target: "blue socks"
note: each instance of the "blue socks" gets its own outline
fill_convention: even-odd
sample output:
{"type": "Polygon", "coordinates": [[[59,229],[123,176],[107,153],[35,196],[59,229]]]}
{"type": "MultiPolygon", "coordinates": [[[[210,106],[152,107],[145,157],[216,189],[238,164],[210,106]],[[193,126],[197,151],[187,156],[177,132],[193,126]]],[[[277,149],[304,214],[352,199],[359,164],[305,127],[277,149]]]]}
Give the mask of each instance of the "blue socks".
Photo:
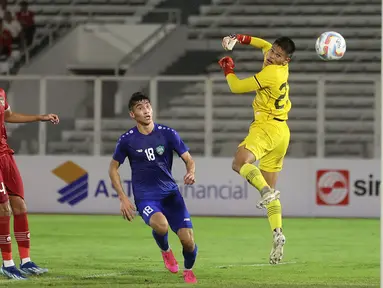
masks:
{"type": "Polygon", "coordinates": [[[157,234],[154,230],[152,230],[152,234],[157,244],[162,251],[167,251],[169,248],[168,237],[168,233],[164,234],[166,235],[161,235],[157,234]]]}
{"type": "Polygon", "coordinates": [[[193,251],[192,252],[188,252],[184,250],[183,251],[184,261],[184,265],[185,269],[192,269],[193,266],[195,262],[198,250],[198,248],[196,244],[195,247],[193,251]]]}

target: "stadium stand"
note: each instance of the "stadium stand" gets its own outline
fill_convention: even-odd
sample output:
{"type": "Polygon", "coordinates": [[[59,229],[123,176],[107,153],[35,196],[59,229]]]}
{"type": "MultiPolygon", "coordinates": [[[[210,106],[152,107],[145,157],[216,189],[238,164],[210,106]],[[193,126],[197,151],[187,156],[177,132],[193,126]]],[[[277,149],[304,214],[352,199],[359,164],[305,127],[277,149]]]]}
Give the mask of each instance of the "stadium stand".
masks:
{"type": "MultiPolygon", "coordinates": [[[[292,133],[289,155],[297,157],[316,156],[317,118],[317,81],[305,81],[304,75],[356,75],[377,75],[380,70],[380,1],[371,0],[368,6],[362,1],[330,0],[296,0],[288,3],[282,0],[276,0],[278,10],[266,0],[255,1],[245,0],[235,1],[221,0],[207,3],[209,1],[195,1],[201,4],[198,15],[188,15],[189,36],[190,50],[162,74],[171,74],[173,70],[180,74],[200,74],[205,72],[222,76],[216,61],[222,55],[231,55],[236,63],[236,71],[247,76],[261,69],[262,55],[252,48],[236,46],[233,52],[223,52],[220,43],[222,37],[231,33],[246,33],[264,38],[270,41],[281,35],[288,35],[296,41],[297,49],[290,70],[293,78],[290,82],[291,96],[293,107],[289,122],[292,133]],[[316,37],[327,29],[339,32],[345,36],[348,47],[346,55],[341,61],[333,63],[322,62],[315,54],[314,45],[316,37]],[[192,63],[201,62],[196,69],[192,63]]],[[[349,81],[346,77],[344,81],[329,80],[326,84],[326,108],[325,121],[326,142],[325,157],[372,157],[374,132],[374,99],[375,87],[372,81],[349,81]]],[[[159,94],[165,94],[167,98],[161,104],[158,116],[159,122],[177,129],[190,147],[194,155],[204,155],[204,85],[200,83],[163,88],[159,94]]],[[[238,142],[242,140],[252,119],[252,111],[250,107],[253,95],[234,96],[230,92],[225,82],[217,82],[214,86],[213,135],[214,145],[213,156],[231,156],[238,142]]],[[[48,145],[49,153],[69,153],[92,154],[93,120],[88,118],[76,119],[74,126],[48,145]]],[[[125,109],[123,114],[109,119],[102,119],[102,154],[112,154],[117,137],[133,123],[129,120],[123,121],[127,114],[125,109]]],[[[176,8],[176,1],[164,1],[149,12],[147,16],[159,7],[176,8]],[[175,4],[171,7],[165,5],[171,3],[175,4]]],[[[78,17],[86,17],[81,15],[80,9],[77,13],[78,17]]]]}
{"type": "MultiPolygon", "coordinates": [[[[162,0],[32,0],[28,2],[30,11],[34,12],[35,16],[36,33],[32,45],[15,58],[15,65],[12,62],[11,73],[16,73],[21,66],[29,62],[30,58],[36,55],[45,48],[52,45],[77,25],[86,23],[90,24],[95,23],[124,23],[129,24],[140,23],[145,15],[152,11],[162,0]]],[[[10,0],[8,3],[8,10],[15,12],[19,10],[19,2],[15,0],[10,0]]]]}

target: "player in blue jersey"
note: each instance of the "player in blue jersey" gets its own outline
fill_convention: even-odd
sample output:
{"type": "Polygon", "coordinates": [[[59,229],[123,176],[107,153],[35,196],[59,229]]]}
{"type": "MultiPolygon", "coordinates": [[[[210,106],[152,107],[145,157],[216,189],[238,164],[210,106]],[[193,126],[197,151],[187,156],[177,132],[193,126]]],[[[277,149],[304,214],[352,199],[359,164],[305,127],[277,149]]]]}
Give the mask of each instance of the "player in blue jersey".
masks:
{"type": "Polygon", "coordinates": [[[187,186],[195,183],[195,165],[188,148],[174,129],[154,123],[152,119],[152,109],[149,98],[138,91],[132,95],[129,103],[130,115],[137,123],[136,127],[129,130],[120,137],[117,143],[113,157],[110,164],[109,173],[112,183],[119,195],[121,212],[125,219],[132,221],[135,215],[136,208],[146,224],[152,228],[152,234],[160,249],[166,268],[173,273],[178,273],[178,264],[168,244],[168,226],[178,235],[183,247],[184,267],[183,277],[186,283],[196,283],[197,280],[192,270],[197,254],[197,246],[194,241],[191,218],[178,187],[171,173],[174,151],[181,157],[186,166],[186,174],[183,181],[187,186]],[[119,166],[124,163],[125,158],[129,158],[132,174],[132,183],[135,205],[131,203],[123,190],[118,170],[119,166]]]}

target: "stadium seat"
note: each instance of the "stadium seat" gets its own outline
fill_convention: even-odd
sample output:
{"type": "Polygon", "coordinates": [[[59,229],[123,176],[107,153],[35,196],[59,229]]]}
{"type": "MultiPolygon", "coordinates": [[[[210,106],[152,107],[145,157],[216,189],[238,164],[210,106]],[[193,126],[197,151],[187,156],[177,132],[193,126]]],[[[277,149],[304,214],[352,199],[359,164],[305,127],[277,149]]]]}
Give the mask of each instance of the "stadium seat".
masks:
{"type": "MultiPolygon", "coordinates": [[[[29,2],[31,11],[34,11],[36,15],[35,20],[38,28],[42,28],[48,24],[57,23],[115,23],[113,22],[122,23],[137,23],[141,21],[142,17],[142,11],[146,13],[150,12],[161,0],[77,0],[74,4],[69,0],[37,0],[29,2]]],[[[13,12],[19,10],[15,2],[10,4],[10,8],[13,12]]]]}
{"type": "MultiPolygon", "coordinates": [[[[339,9],[334,9],[334,6],[314,5],[291,5],[291,3],[286,2],[283,4],[275,5],[265,4],[261,3],[261,4],[256,3],[252,5],[251,4],[239,5],[224,5],[202,6],[200,10],[203,15],[218,15],[226,12],[228,15],[259,14],[268,15],[279,14],[282,10],[284,15],[303,15],[301,14],[310,15],[339,15],[339,9]]],[[[377,4],[365,5],[358,4],[350,6],[342,7],[341,11],[341,15],[358,15],[362,14],[369,15],[380,15],[380,6],[378,2],[377,4]]]]}
{"type": "MultiPolygon", "coordinates": [[[[266,39],[271,40],[280,35],[287,35],[295,39],[308,38],[312,39],[312,37],[318,36],[324,31],[323,27],[299,27],[299,29],[292,27],[269,27],[266,29],[259,29],[253,26],[244,26],[237,30],[237,28],[231,28],[242,33],[253,34],[266,39]]],[[[380,27],[358,27],[358,29],[351,28],[340,25],[336,26],[332,25],[331,29],[340,33],[347,39],[364,39],[377,38],[380,32],[380,27]]],[[[189,37],[193,39],[201,35],[218,40],[228,33],[228,28],[222,27],[205,27],[201,28],[197,27],[190,27],[189,37]]]]}
{"type": "Polygon", "coordinates": [[[189,23],[194,26],[208,26],[212,24],[227,26],[231,25],[239,27],[243,26],[252,25],[256,26],[257,28],[276,27],[284,27],[288,26],[292,27],[311,26],[323,27],[337,25],[346,25],[349,27],[372,26],[377,27],[380,25],[380,21],[379,17],[369,17],[368,15],[364,16],[359,15],[358,17],[352,16],[343,16],[341,15],[336,17],[330,16],[324,16],[316,17],[304,15],[300,15],[299,17],[293,16],[286,16],[286,15],[275,17],[271,23],[269,16],[257,16],[257,17],[245,15],[241,16],[235,16],[233,15],[229,17],[213,16],[191,16],[189,19],[189,23]]]}

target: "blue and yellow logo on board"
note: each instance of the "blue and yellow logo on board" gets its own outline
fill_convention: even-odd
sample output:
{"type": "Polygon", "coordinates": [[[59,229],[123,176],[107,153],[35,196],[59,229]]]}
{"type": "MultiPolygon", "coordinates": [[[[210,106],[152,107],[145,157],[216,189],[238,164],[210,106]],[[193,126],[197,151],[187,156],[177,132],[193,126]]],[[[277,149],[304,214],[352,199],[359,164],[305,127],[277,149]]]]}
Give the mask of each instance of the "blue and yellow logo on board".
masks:
{"type": "Polygon", "coordinates": [[[72,206],[74,206],[88,197],[88,172],[81,167],[75,163],[71,161],[67,161],[54,169],[52,173],[65,182],[67,185],[59,190],[60,197],[57,201],[63,204],[66,203],[72,206]]]}

